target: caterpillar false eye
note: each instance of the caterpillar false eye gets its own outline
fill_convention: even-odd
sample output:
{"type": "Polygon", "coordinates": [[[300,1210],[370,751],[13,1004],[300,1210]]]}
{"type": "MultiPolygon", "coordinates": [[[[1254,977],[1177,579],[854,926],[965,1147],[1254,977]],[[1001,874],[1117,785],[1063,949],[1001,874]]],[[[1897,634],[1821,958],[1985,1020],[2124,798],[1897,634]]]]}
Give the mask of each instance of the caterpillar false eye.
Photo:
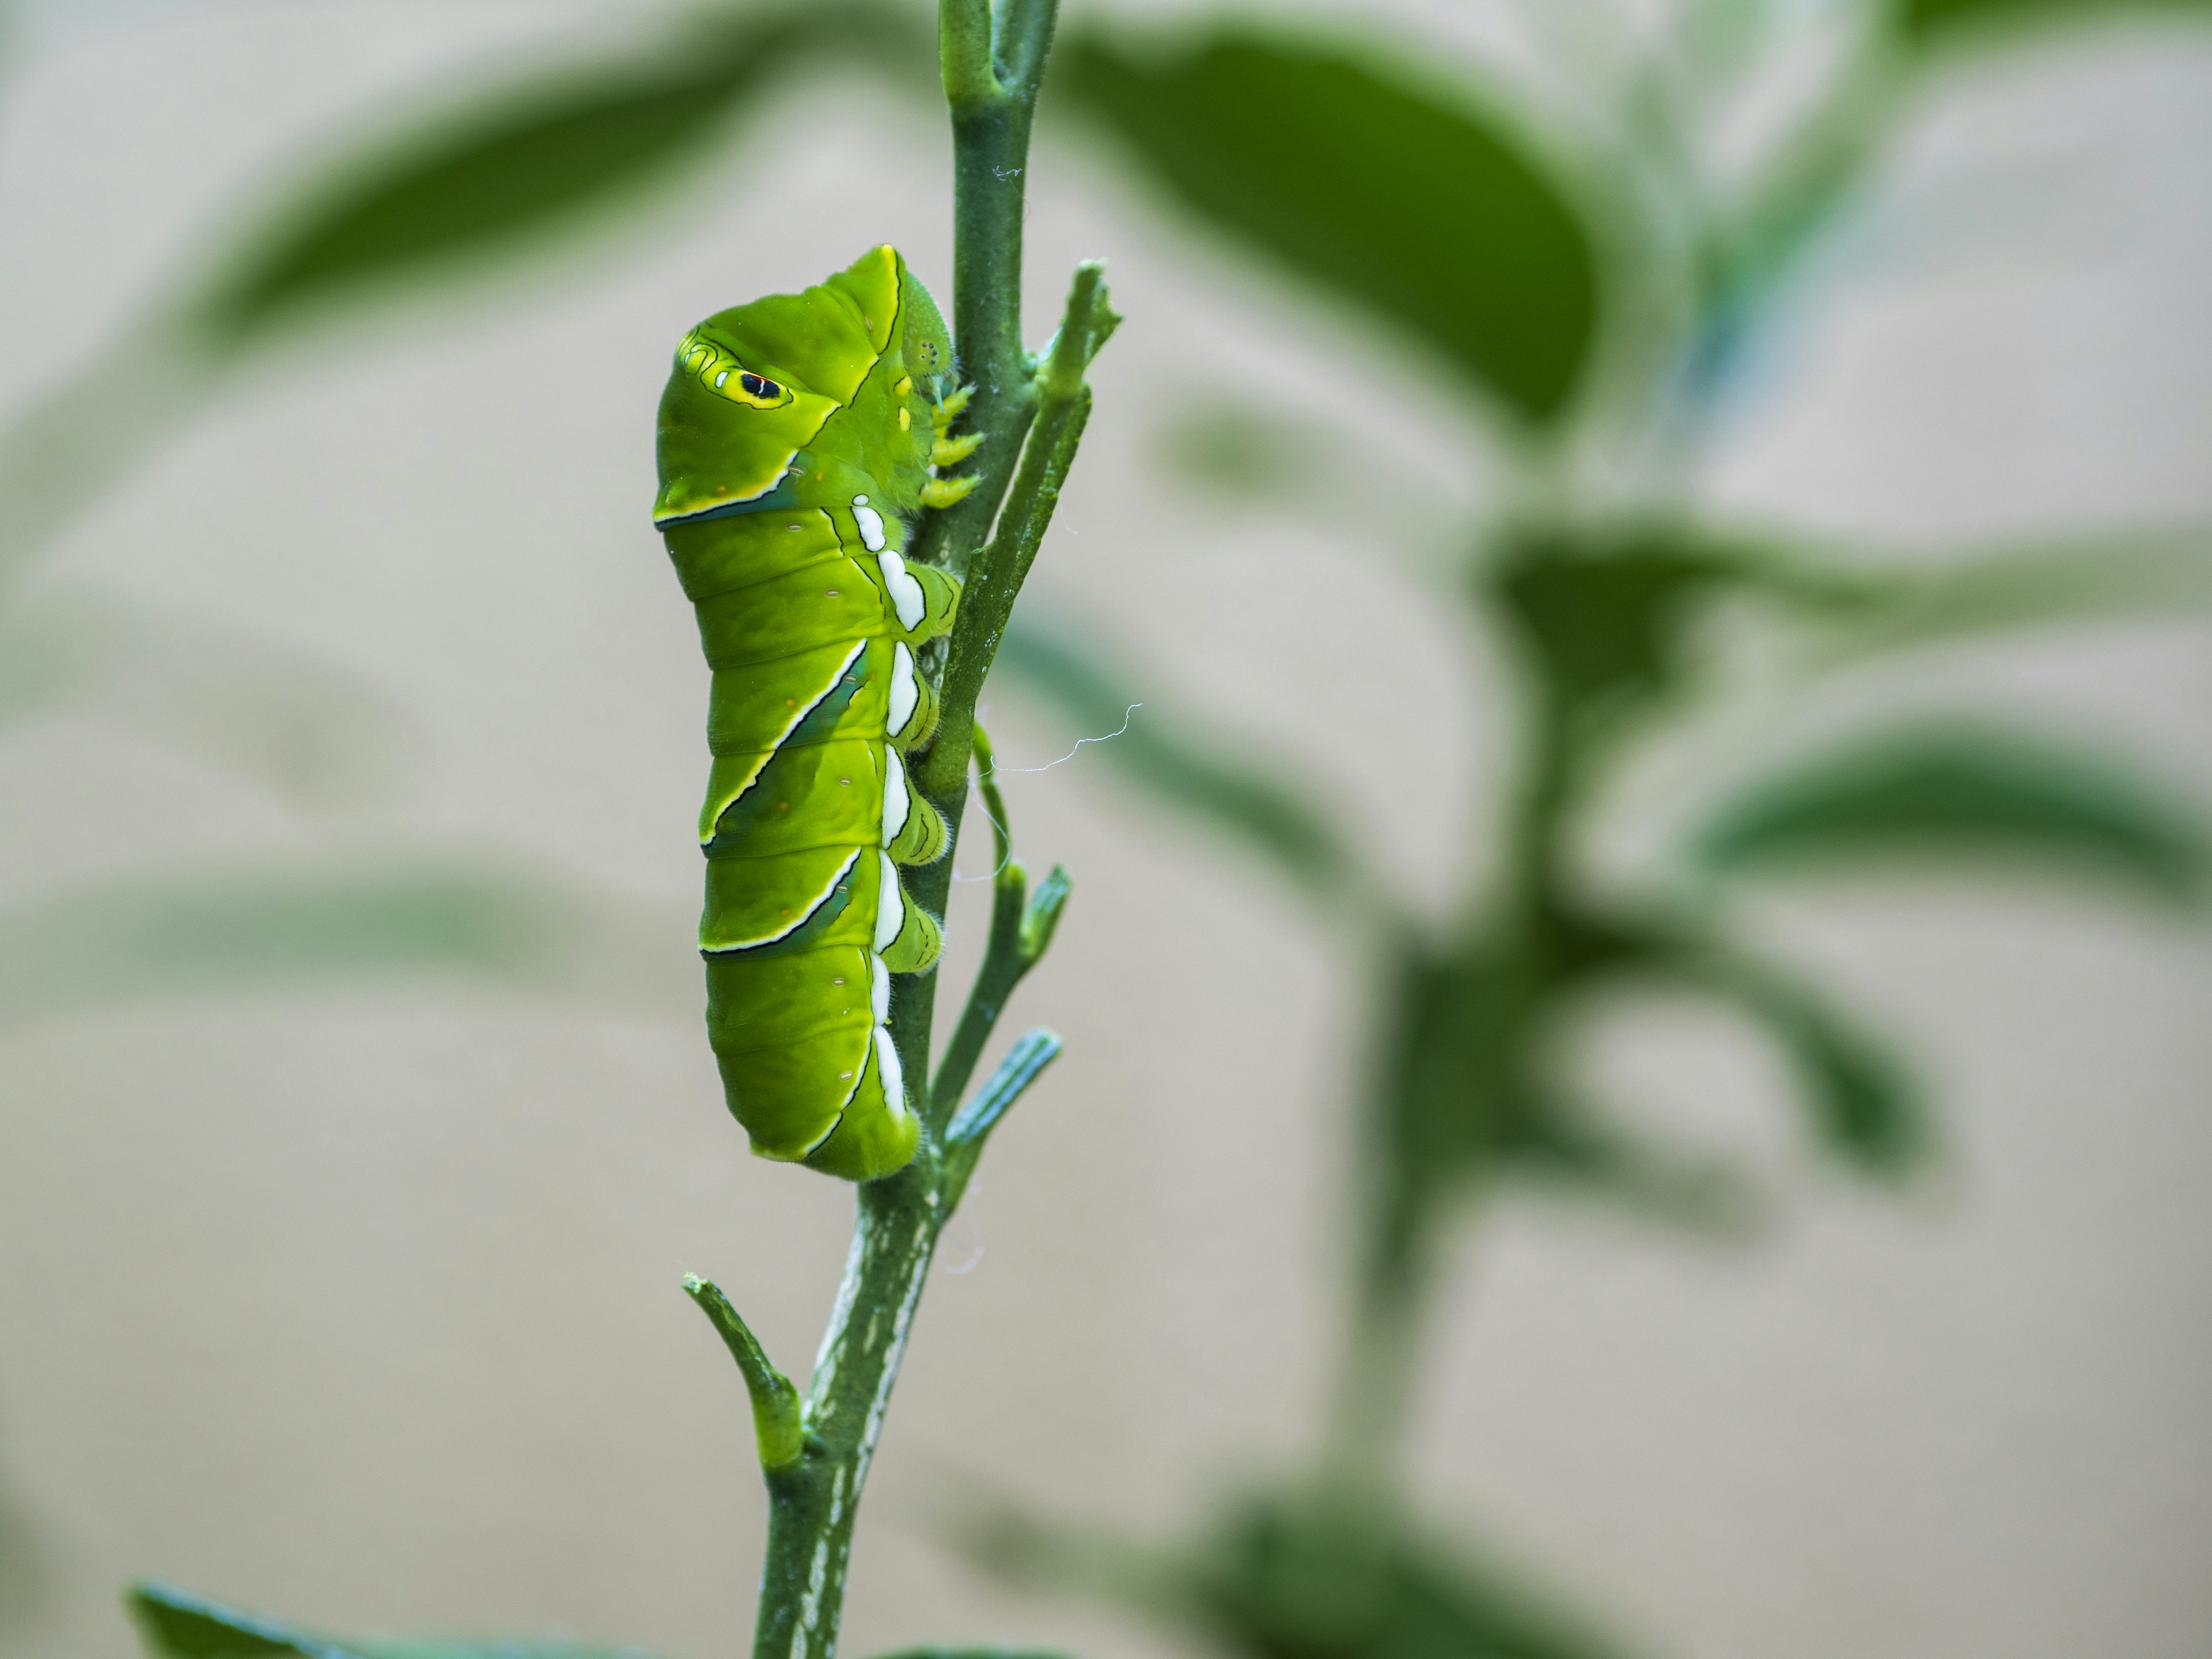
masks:
{"type": "Polygon", "coordinates": [[[964,441],[948,435],[965,393],[939,394],[951,380],[951,345],[933,301],[894,249],[884,246],[804,294],[772,296],[719,313],[684,337],[659,411],[659,489],[653,515],[696,617],[712,678],[708,725],[712,764],[698,834],[708,862],[700,943],[707,963],[708,1024],[729,1105],[759,1152],[858,1182],[891,1174],[911,1159],[921,1138],[888,1029],[891,975],[928,969],[939,950],[939,926],[906,896],[896,867],[942,856],[947,829],[934,806],[908,787],[900,755],[926,741],[936,724],[936,689],[919,673],[912,647],[948,631],[960,597],[955,577],[901,556],[912,520],[968,483],[931,475],[964,441]],[[780,380],[739,365],[774,364],[780,380]],[[865,1001],[842,988],[870,985],[865,1001]]]}

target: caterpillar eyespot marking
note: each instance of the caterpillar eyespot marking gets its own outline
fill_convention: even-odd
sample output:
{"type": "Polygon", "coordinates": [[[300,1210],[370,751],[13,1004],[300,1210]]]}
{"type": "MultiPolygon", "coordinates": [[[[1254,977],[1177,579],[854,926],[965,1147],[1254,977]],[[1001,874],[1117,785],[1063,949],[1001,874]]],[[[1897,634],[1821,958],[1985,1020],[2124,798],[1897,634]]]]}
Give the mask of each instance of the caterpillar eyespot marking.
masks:
{"type": "Polygon", "coordinates": [[[902,556],[918,514],[973,486],[971,480],[937,477],[951,434],[965,396],[951,374],[951,346],[934,304],[893,249],[879,246],[817,287],[720,312],[684,336],[660,409],[656,520],[698,623],[714,681],[708,726],[714,763],[699,830],[708,872],[699,943],[706,961],[708,1030],[729,1104],[758,1152],[857,1182],[891,1174],[911,1158],[921,1137],[888,1028],[894,974],[926,971],[940,951],[939,922],[908,899],[898,867],[941,857],[946,829],[936,808],[911,787],[899,755],[926,741],[937,722],[937,695],[913,648],[950,630],[961,595],[956,578],[902,556]]]}

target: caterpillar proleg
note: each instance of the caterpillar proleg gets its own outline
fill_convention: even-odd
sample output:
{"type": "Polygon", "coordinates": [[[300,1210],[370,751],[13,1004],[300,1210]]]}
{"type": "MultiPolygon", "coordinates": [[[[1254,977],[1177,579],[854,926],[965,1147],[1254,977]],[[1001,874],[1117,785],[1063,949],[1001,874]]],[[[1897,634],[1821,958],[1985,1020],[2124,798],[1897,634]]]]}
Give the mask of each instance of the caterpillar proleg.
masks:
{"type": "Polygon", "coordinates": [[[887,1026],[892,975],[927,969],[939,952],[939,923],[907,897],[897,866],[933,862],[946,844],[943,817],[909,783],[902,756],[928,739],[937,721],[937,695],[916,662],[915,648],[950,629],[960,592],[955,577],[902,557],[908,525],[922,508],[957,501],[972,481],[932,476],[975,447],[947,434],[966,398],[953,389],[951,344],[933,301],[894,249],[882,246],[818,286],[720,312],[684,336],[659,412],[655,519],[696,616],[712,680],[708,721],[711,766],[698,836],[708,862],[700,945],[707,964],[708,1024],[729,1104],[758,1153],[859,1182],[891,1174],[912,1158],[921,1136],[887,1026]]]}

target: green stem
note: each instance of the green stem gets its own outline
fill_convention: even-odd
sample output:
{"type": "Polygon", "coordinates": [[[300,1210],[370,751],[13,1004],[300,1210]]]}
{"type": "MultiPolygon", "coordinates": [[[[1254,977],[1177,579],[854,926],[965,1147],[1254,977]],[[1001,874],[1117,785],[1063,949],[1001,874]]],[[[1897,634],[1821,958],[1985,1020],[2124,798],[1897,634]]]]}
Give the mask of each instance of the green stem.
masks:
{"type": "MultiPolygon", "coordinates": [[[[945,856],[909,878],[913,899],[942,915],[965,805],[967,769],[980,737],[974,709],[1012,604],[1042,542],[1090,407],[1081,373],[1115,323],[1096,266],[1079,270],[1068,314],[1042,375],[1022,349],[1019,307],[1024,188],[1032,111],[1054,26],[1055,0],[1004,0],[994,34],[989,0],[942,0],[939,63],[954,131],[956,161],[954,331],[962,374],[974,385],[968,428],[982,434],[975,490],[925,525],[914,554],[965,575],[963,599],[946,651],[939,735],[913,774],[917,788],[944,813],[950,830],[945,856]]],[[[1032,897],[1004,839],[1005,808],[989,789],[1000,852],[989,945],[961,1024],[925,1099],[923,1148],[903,1171],[858,1188],[856,1223],[846,1269],[805,1403],[799,1455],[763,1470],[770,1505],[755,1659],[827,1659],[835,1650],[858,1504],[935,1248],[998,1121],[1059,1051],[1059,1039],[1044,1031],[1026,1036],[965,1107],[959,1100],[1011,992],[1048,946],[1068,886],[1057,868],[1032,897]]],[[[925,1078],[938,980],[934,971],[901,981],[890,1024],[910,1079],[925,1078]]],[[[749,1336],[731,1341],[750,1383],[767,1361],[749,1336]]]]}
{"type": "MultiPolygon", "coordinates": [[[[1079,446],[1091,401],[1080,372],[1120,321],[1109,305],[1098,266],[1086,264],[1077,270],[1066,311],[1044,371],[1032,380],[1018,410],[1028,436],[994,537],[969,559],[959,612],[947,646],[938,732],[928,751],[913,770],[913,783],[944,815],[950,830],[947,856],[915,872],[908,887],[915,900],[932,913],[942,915],[966,803],[966,777],[974,748],[975,706],[1017,596],[1036,556],[1079,446]]],[[[894,1009],[891,1028],[909,1076],[926,1076],[936,981],[933,972],[911,979],[894,1009]]]]}
{"type": "Polygon", "coordinates": [[[1426,1305],[1426,1277],[1411,1252],[1387,1255],[1377,1250],[1354,1289],[1354,1298],[1324,1452],[1323,1476],[1346,1491],[1387,1491],[1397,1480],[1418,1373],[1426,1305]]]}
{"type": "Polygon", "coordinates": [[[995,861],[993,875],[993,903],[985,959],[930,1091],[927,1111],[933,1129],[947,1122],[1010,992],[1027,969],[1020,952],[1021,924],[1028,896],[1026,868],[1012,856],[1008,815],[992,775],[992,757],[987,735],[978,725],[972,733],[979,787],[991,824],[995,861]]]}
{"type": "Polygon", "coordinates": [[[684,1288],[713,1322],[739,1368],[751,1401],[758,1455],[764,1470],[775,1471],[799,1459],[803,1449],[802,1408],[794,1386],[768,1358],[766,1352],[724,1293],[713,1283],[692,1274],[685,1279],[684,1288]]]}

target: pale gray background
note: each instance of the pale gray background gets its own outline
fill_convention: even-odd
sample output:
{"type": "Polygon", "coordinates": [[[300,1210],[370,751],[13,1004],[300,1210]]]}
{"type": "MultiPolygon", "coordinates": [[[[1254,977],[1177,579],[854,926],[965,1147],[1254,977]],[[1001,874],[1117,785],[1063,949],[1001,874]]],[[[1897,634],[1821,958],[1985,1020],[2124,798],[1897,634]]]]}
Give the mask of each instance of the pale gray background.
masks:
{"type": "MultiPolygon", "coordinates": [[[[58,1601],[25,1659],[121,1659],[118,1583],[142,1571],[342,1627],[565,1628],[702,1659],[743,1647],[762,1518],[735,1377],[676,1282],[686,1268],[718,1274],[788,1367],[804,1368],[842,1259],[849,1194],[744,1156],[686,1001],[703,666],[644,512],[652,489],[646,422],[675,332],[711,307],[808,280],[887,237],[942,284],[947,246],[938,126],[856,85],[840,106],[795,105],[673,217],[525,299],[333,354],[314,381],[273,380],[195,430],[74,532],[48,566],[262,631],[372,678],[422,721],[434,765],[405,803],[332,823],[89,722],[11,740],[0,863],[12,894],[89,872],[428,842],[512,849],[664,908],[673,968],[656,1018],[438,988],[323,1002],[185,1005],[54,1024],[0,1047],[0,1472],[40,1527],[58,1601]]],[[[1946,1097],[1960,1153],[1932,1198],[1887,1206],[1813,1170],[1773,1098],[1776,1067],[1704,1017],[1639,1018],[1604,1055],[1620,1087],[1736,1139],[1796,1206],[1771,1249],[1731,1257],[1566,1214],[1517,1212],[1486,1239],[1423,1407],[1424,1487],[1438,1510],[1582,1589],[1657,1651],[1722,1659],[2183,1659],[2212,1632],[2209,951],[2198,933],[2057,896],[1846,887],[1768,906],[1759,926],[1911,1038],[1946,1097]]],[[[1092,751],[1009,787],[1024,849],[1078,872],[1061,943],[1019,1011],[1066,1032],[1069,1054],[997,1146],[952,1247],[981,1229],[981,1262],[933,1281],[861,1528],[847,1651],[927,1637],[1051,1640],[1101,1659],[1160,1650],[1126,1627],[987,1588],[931,1543],[955,1476],[1060,1509],[1164,1528],[1223,1482],[1302,1447],[1326,1359],[1351,980],[1267,881],[1129,800],[1092,751]]],[[[1921,540],[2212,511],[2212,52],[2148,34],[1959,82],[1917,123],[1901,167],[1740,417],[1714,484],[1732,502],[1839,530],[1921,540]]],[[[1048,144],[1035,169],[1031,290],[1038,328],[1074,258],[1107,255],[1129,325],[1100,366],[1095,434],[1034,586],[1129,641],[1143,683],[1328,770],[1409,893],[1443,892],[1503,739],[1464,686],[1489,684],[1407,562],[1334,532],[1235,522],[1163,485],[1146,443],[1182,398],[1223,385],[1297,409],[1320,362],[1362,364],[1358,418],[1452,499],[1474,495],[1436,396],[1151,210],[1093,159],[1048,144]]],[[[0,113],[0,375],[20,397],[122,327],[210,220],[351,121],[444,74],[501,70],[602,24],[592,9],[492,4],[46,9],[0,113]]],[[[1948,655],[1915,685],[2118,732],[2212,793],[2205,635],[2179,625],[1948,655]]],[[[1645,769],[1620,840],[1628,858],[1716,761],[1789,735],[1774,720],[1645,769]]],[[[997,697],[1007,763],[1040,765],[1073,736],[997,697]]]]}

